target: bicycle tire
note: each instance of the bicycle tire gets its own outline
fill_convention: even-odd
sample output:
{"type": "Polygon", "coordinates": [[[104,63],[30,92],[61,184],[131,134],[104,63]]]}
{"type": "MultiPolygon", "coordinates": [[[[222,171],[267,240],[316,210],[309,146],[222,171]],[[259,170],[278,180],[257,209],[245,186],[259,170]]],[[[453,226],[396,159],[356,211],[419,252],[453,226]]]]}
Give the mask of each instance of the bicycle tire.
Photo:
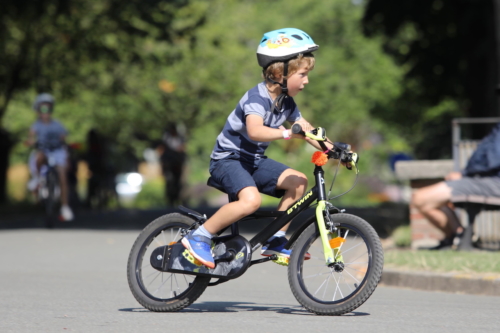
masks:
{"type": "Polygon", "coordinates": [[[204,292],[210,281],[210,277],[205,277],[158,271],[151,266],[150,257],[151,253],[156,247],[179,241],[182,237],[181,232],[185,230],[196,221],[178,213],[171,213],[158,218],[145,227],[136,240],[132,248],[128,259],[127,272],[129,288],[137,301],[146,308],[155,312],[176,312],[192,304],[204,292]],[[167,298],[160,296],[168,294],[167,298]]]}
{"type": "Polygon", "coordinates": [[[382,247],[378,236],[372,226],[362,219],[356,216],[348,214],[332,214],[331,218],[333,222],[339,224],[337,235],[343,238],[340,253],[344,259],[339,263],[329,268],[325,263],[319,231],[315,222],[306,228],[294,244],[288,268],[288,277],[291,289],[298,302],[309,311],[319,315],[341,315],[351,312],[363,304],[372,294],[376,288],[381,278],[384,260],[382,247]],[[312,258],[304,261],[304,255],[308,251],[312,258]],[[333,282],[333,288],[328,289],[330,282],[333,282]],[[324,275],[325,281],[321,280],[324,275]]]}
{"type": "Polygon", "coordinates": [[[57,200],[56,189],[57,191],[58,177],[57,172],[53,169],[49,169],[48,173],[47,173],[46,177],[47,197],[45,201],[46,212],[48,221],[47,223],[49,228],[53,227],[53,221],[56,217],[56,210],[57,200]]]}

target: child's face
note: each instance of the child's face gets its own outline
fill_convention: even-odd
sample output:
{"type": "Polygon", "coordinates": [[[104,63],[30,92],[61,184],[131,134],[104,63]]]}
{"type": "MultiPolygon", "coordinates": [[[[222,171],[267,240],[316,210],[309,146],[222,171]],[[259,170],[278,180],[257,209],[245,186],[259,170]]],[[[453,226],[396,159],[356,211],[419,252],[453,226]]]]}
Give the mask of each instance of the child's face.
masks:
{"type": "Polygon", "coordinates": [[[301,65],[298,70],[298,71],[291,75],[289,79],[287,81],[288,95],[292,97],[296,96],[298,93],[304,89],[305,85],[309,83],[308,78],[309,68],[305,65],[301,65]]]}

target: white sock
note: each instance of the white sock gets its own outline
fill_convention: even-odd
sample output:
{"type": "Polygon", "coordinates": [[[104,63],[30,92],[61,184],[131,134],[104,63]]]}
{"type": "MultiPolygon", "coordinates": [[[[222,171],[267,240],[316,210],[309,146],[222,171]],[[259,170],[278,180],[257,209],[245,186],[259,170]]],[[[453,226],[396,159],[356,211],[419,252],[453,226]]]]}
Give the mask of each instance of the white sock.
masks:
{"type": "Polygon", "coordinates": [[[279,231],[275,233],[268,241],[272,241],[274,238],[279,237],[277,238],[281,237],[285,237],[286,233],[285,231],[279,231]]]}
{"type": "Polygon", "coordinates": [[[213,235],[206,230],[202,224],[193,234],[193,236],[202,236],[207,237],[211,239],[213,238],[213,235]]]}

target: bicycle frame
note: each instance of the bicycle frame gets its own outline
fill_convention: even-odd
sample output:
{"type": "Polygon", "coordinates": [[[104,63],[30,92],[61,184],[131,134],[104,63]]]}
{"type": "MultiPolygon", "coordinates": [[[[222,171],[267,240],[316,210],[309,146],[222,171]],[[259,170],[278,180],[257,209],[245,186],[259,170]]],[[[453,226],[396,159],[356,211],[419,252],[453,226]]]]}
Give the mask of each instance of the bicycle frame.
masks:
{"type": "MultiPolygon", "coordinates": [[[[267,217],[277,217],[269,225],[252,238],[249,242],[252,248],[252,253],[256,250],[266,241],[284,226],[291,221],[298,215],[304,211],[317,199],[318,204],[315,211],[315,215],[317,222],[317,226],[320,232],[325,258],[326,264],[330,264],[335,262],[334,252],[329,243],[328,236],[328,231],[324,219],[324,213],[327,206],[324,177],[324,171],[321,166],[316,166],[314,171],[315,179],[315,185],[300,198],[284,211],[274,212],[258,211],[246,217],[231,225],[232,235],[239,235],[238,223],[246,220],[267,217]]],[[[293,235],[285,246],[288,249],[293,243],[304,229],[310,224],[311,218],[301,224],[301,226],[293,235]]]]}

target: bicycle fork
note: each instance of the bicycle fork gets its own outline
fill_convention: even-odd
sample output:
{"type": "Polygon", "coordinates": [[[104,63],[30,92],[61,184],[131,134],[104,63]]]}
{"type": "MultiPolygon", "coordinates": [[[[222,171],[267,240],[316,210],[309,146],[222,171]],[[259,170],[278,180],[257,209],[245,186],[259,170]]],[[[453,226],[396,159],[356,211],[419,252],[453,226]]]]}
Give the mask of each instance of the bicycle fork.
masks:
{"type": "Polygon", "coordinates": [[[314,173],[319,190],[318,197],[318,204],[315,211],[317,224],[320,233],[326,265],[332,265],[339,262],[343,263],[343,259],[340,250],[342,245],[345,240],[338,236],[334,226],[331,221],[329,221],[329,231],[325,222],[325,216],[329,216],[329,212],[327,208],[328,204],[326,198],[323,174],[325,173],[320,166],[316,166],[314,173]],[[331,240],[328,238],[330,232],[333,236],[331,240]]]}
{"type": "Polygon", "coordinates": [[[343,243],[344,239],[340,237],[334,237],[330,240],[327,234],[331,233],[333,237],[336,236],[336,232],[332,230],[328,230],[324,218],[324,214],[330,214],[326,208],[327,205],[325,200],[319,200],[316,210],[316,217],[317,221],[323,248],[324,255],[326,264],[328,265],[339,262],[343,262],[343,259],[340,250],[343,243]]]}

